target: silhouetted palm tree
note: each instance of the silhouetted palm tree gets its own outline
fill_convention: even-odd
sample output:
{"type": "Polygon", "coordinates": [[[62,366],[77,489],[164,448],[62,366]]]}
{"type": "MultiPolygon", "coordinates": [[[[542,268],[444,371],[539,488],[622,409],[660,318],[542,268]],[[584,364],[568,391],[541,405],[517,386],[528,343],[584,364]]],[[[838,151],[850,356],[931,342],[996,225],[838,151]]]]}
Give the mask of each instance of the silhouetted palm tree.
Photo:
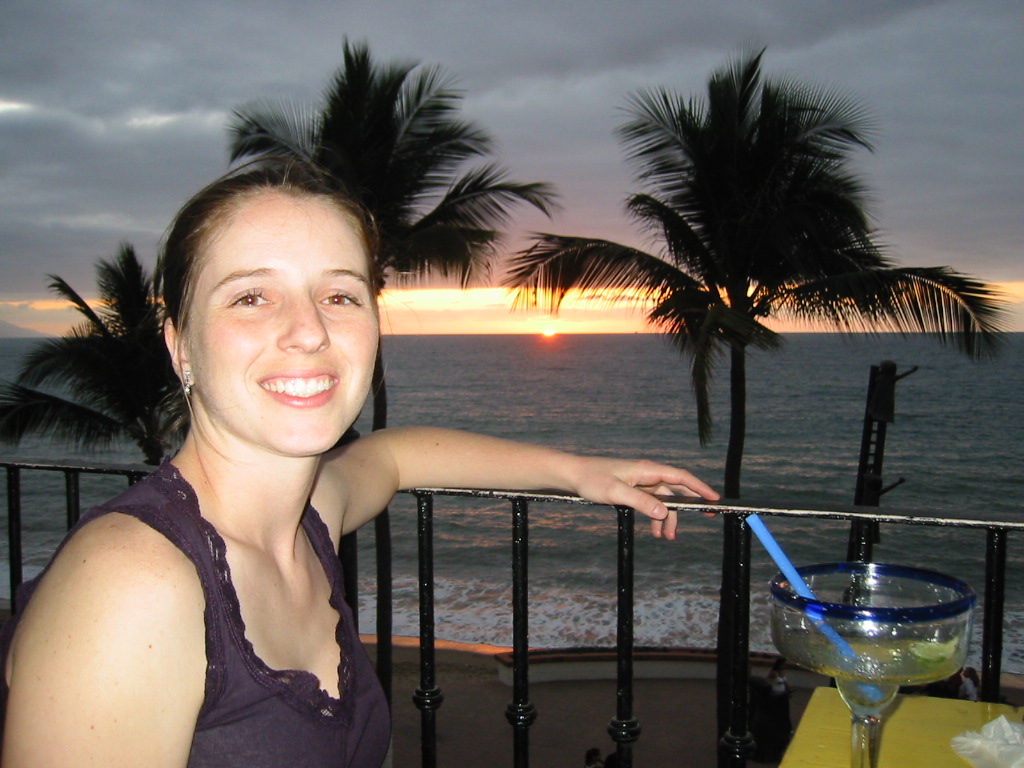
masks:
{"type": "Polygon", "coordinates": [[[180,440],[185,421],[179,383],[171,367],[161,331],[161,311],[152,280],[129,245],[124,243],[113,261],[100,260],[96,268],[100,303],[94,310],[65,280],[51,275],[50,290],[72,303],[85,320],[63,337],[41,342],[25,356],[16,383],[0,385],[0,439],[14,443],[30,433],[66,439],[83,446],[106,446],[116,439],[128,438],[138,444],[146,463],[157,464],[180,440]]]}
{"type": "Polygon", "coordinates": [[[554,312],[569,292],[608,288],[633,290],[646,307],[648,321],[665,332],[680,351],[689,355],[701,444],[708,442],[712,425],[708,388],[716,365],[726,352],[730,362],[730,426],[723,495],[738,499],[746,425],[746,349],[773,349],[782,339],[762,322],[772,317],[799,318],[843,330],[929,332],[975,356],[995,343],[999,310],[991,288],[944,267],[897,268],[882,253],[867,215],[864,187],[847,166],[855,148],[868,148],[869,124],[862,109],[837,94],[785,80],[762,81],[760,51],[713,73],[705,100],[686,100],[666,90],[641,91],[629,100],[629,119],[617,132],[648,191],[628,197],[627,209],[643,229],[658,236],[664,248],[657,254],[604,240],[537,233],[534,245],[516,256],[507,283],[517,289],[517,306],[534,306],[543,301],[554,312]]]}
{"type": "MultiPolygon", "coordinates": [[[[510,182],[506,170],[491,162],[466,170],[466,162],[491,156],[494,142],[481,128],[459,117],[461,94],[439,68],[405,63],[377,64],[365,44],[344,42],[342,64],[326,90],[322,106],[314,110],[281,101],[259,101],[235,110],[231,125],[231,161],[264,156],[293,156],[312,161],[346,186],[374,216],[381,236],[382,248],[378,266],[381,279],[411,280],[432,275],[457,277],[464,288],[476,277],[485,276],[513,207],[524,202],[548,214],[555,199],[549,184],[510,182]]],[[[377,366],[374,426],[382,426],[387,419],[381,365],[377,366]]]]}

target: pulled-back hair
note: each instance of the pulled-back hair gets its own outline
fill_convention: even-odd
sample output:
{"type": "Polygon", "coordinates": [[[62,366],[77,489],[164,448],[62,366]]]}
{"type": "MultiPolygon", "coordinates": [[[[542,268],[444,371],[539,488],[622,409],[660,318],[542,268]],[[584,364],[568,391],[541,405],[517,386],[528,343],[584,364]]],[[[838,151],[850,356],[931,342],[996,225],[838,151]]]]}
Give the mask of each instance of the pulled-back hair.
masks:
{"type": "Polygon", "coordinates": [[[261,195],[276,193],[296,198],[321,200],[336,209],[349,221],[363,245],[367,254],[369,275],[374,294],[379,290],[380,284],[377,262],[379,239],[371,216],[357,200],[345,191],[341,183],[307,162],[295,158],[269,157],[234,169],[195,194],[179,211],[168,230],[159,264],[159,272],[166,316],[180,333],[184,332],[190,312],[197,277],[209,248],[243,205],[261,195]]]}

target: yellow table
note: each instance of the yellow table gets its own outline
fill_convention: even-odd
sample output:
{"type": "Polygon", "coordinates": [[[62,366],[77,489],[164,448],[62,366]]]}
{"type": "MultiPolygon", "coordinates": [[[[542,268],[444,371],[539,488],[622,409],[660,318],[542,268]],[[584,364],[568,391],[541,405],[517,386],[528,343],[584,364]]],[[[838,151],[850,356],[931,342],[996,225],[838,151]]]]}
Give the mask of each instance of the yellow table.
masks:
{"type": "MultiPolygon", "coordinates": [[[[1024,710],[1007,705],[955,700],[922,696],[899,696],[883,717],[877,768],[909,768],[916,766],[931,768],[969,768],[969,764],[952,749],[950,742],[953,737],[967,731],[978,731],[987,723],[1002,715],[1013,721],[1020,721],[1024,710]]],[[[851,736],[850,713],[835,688],[818,688],[814,692],[779,768],[845,768],[850,765],[851,736]]]]}

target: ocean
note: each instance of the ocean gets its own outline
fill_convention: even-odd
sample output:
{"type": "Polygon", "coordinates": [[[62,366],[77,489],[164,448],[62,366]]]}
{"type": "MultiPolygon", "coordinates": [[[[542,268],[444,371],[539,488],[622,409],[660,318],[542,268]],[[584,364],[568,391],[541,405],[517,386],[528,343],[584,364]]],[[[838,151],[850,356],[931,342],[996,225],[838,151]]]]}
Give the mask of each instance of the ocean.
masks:
{"type": "MultiPolygon", "coordinates": [[[[870,365],[893,359],[901,373],[918,368],[897,384],[895,422],[889,426],[885,454],[885,485],[904,481],[881,498],[883,508],[1024,512],[1024,407],[1024,334],[1010,334],[998,358],[974,363],[930,338],[825,334],[790,334],[779,353],[751,352],[748,362],[748,431],[743,469],[743,498],[761,503],[808,508],[852,503],[870,365]]],[[[721,484],[728,425],[727,360],[722,360],[712,397],[716,431],[709,447],[698,444],[693,400],[686,363],[659,335],[482,336],[387,336],[382,341],[387,367],[390,424],[445,425],[604,456],[645,457],[685,466],[717,487],[721,484]]],[[[542,647],[611,646],[615,640],[615,520],[611,509],[541,504],[530,510],[531,645],[542,647]]],[[[510,512],[506,502],[439,498],[435,504],[435,565],[438,637],[456,641],[511,645],[510,512]]],[[[677,541],[654,540],[638,522],[635,631],[637,645],[713,646],[717,614],[721,519],[685,518],[677,541]]],[[[886,525],[874,559],[939,569],[983,587],[984,532],[886,525]]],[[[64,528],[62,479],[23,478],[26,573],[35,573],[50,555],[64,528]]],[[[395,568],[395,633],[418,634],[414,504],[401,495],[391,507],[395,568]]],[[[767,522],[791,558],[802,564],[844,558],[847,527],[837,522],[772,520],[767,522]]],[[[1009,545],[1004,670],[1024,674],[1024,561],[1012,536],[1009,545]]],[[[31,438],[19,446],[0,446],[4,459],[135,461],[133,446],[115,446],[101,453],[82,451],[31,438]]],[[[765,627],[767,585],[775,568],[754,542],[751,648],[771,650],[765,627]]],[[[361,623],[368,632],[373,626],[373,533],[361,533],[361,623]]],[[[30,340],[0,339],[0,379],[12,379],[30,340]]],[[[83,505],[99,502],[123,487],[120,481],[101,478],[83,482],[83,505]]],[[[369,430],[368,412],[356,427],[369,430]]]]}

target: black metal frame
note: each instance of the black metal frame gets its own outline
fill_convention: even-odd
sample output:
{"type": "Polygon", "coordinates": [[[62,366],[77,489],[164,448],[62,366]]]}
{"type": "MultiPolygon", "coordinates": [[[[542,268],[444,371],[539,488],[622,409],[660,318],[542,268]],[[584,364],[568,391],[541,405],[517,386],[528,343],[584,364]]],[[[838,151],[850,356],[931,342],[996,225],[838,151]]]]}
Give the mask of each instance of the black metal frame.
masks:
{"type": "MultiPolygon", "coordinates": [[[[967,528],[985,530],[985,581],[983,589],[982,670],[982,700],[999,701],[1002,663],[1007,548],[1010,531],[1024,530],[1024,516],[977,514],[967,511],[945,514],[930,512],[882,512],[876,507],[847,507],[828,509],[797,509],[768,506],[697,503],[670,504],[685,515],[708,510],[724,517],[723,547],[731,566],[723,574],[723,616],[732,617],[731,641],[721,647],[725,661],[719,681],[719,712],[724,712],[727,725],[720,739],[719,766],[743,768],[753,743],[747,728],[747,679],[751,553],[748,515],[843,520],[858,524],[893,524],[967,528]]],[[[529,506],[534,503],[588,504],[575,497],[490,490],[416,489],[419,546],[420,618],[420,685],[413,697],[422,714],[421,740],[423,768],[437,766],[436,737],[438,712],[444,697],[436,679],[433,574],[433,505],[436,495],[508,500],[511,508],[512,524],[511,558],[513,587],[513,699],[505,712],[513,731],[513,761],[516,768],[529,766],[529,731],[538,716],[529,696],[529,506]]],[[[621,767],[631,768],[633,744],[641,734],[640,724],[633,712],[633,582],[634,512],[618,507],[617,604],[617,688],[614,715],[607,728],[616,744],[621,767]]],[[[145,467],[60,465],[0,462],[6,468],[11,595],[21,581],[21,473],[24,469],[65,473],[69,526],[78,519],[78,477],[84,473],[115,474],[134,482],[148,471],[145,467]]],[[[386,517],[377,537],[378,609],[378,671],[391,695],[390,542],[386,517]]]]}

